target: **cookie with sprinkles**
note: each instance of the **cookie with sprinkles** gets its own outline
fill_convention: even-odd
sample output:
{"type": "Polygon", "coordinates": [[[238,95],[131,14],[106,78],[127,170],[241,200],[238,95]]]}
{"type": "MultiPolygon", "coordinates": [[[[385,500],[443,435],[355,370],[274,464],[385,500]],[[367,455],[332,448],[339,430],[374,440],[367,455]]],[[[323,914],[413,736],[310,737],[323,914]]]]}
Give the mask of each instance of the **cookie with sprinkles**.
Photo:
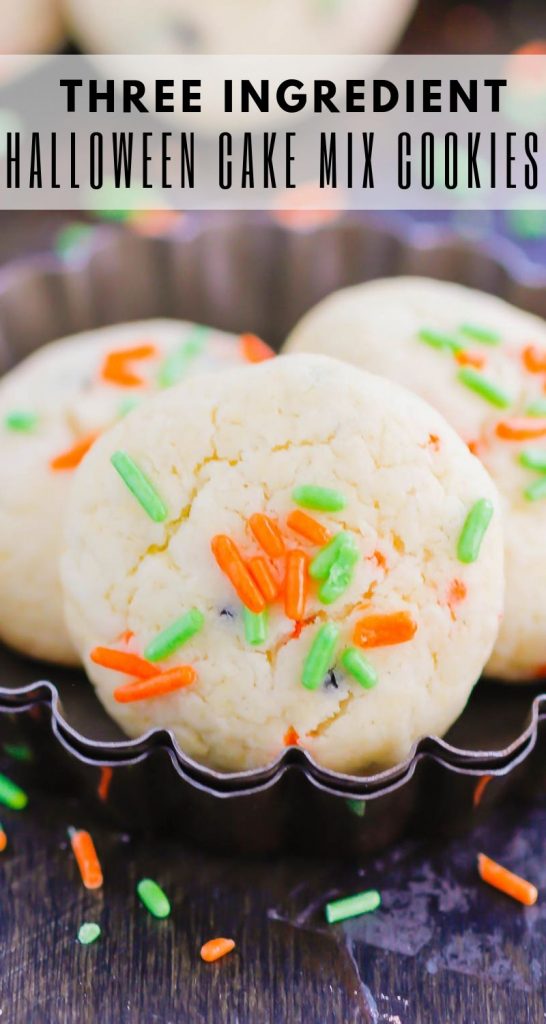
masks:
{"type": "MultiPolygon", "coordinates": [[[[284,349],[288,352],[312,352],[334,355],[368,371],[380,373],[410,388],[438,409],[483,463],[500,490],[504,515],[506,559],[506,607],[494,652],[486,670],[489,676],[516,682],[532,680],[542,674],[546,658],[546,372],[546,324],[542,320],[495,297],[454,284],[419,278],[390,278],[339,291],[319,304],[295,327],[284,349]]],[[[468,554],[469,534],[461,549],[468,554]]]]}
{"type": "MultiPolygon", "coordinates": [[[[3,612],[0,622],[0,639],[30,655],[66,664],[78,661],[64,624],[58,569],[61,540],[61,521],[75,470],[102,432],[157,391],[166,389],[186,377],[257,361],[272,354],[263,341],[251,335],[234,336],[200,325],[177,321],[160,320],[119,325],[63,339],[39,350],[0,381],[0,600],[3,612]]],[[[143,496],[146,484],[126,456],[118,456],[117,471],[143,496]]],[[[164,511],[148,485],[146,499],[159,519],[164,511]]]]}
{"type": "Polygon", "coordinates": [[[287,747],[298,745],[324,766],[344,772],[359,772],[402,759],[420,735],[444,733],[461,711],[491,651],[502,607],[503,574],[501,526],[495,489],[486,472],[440,415],[412,394],[391,383],[321,356],[283,358],[181,383],[113,427],[92,448],[75,478],[69,505],[62,571],[67,618],[75,645],[106,709],[131,737],[155,727],[171,728],[182,750],[197,761],[229,773],[270,763],[287,747]],[[432,433],[439,441],[433,449],[426,442],[432,433]]]}

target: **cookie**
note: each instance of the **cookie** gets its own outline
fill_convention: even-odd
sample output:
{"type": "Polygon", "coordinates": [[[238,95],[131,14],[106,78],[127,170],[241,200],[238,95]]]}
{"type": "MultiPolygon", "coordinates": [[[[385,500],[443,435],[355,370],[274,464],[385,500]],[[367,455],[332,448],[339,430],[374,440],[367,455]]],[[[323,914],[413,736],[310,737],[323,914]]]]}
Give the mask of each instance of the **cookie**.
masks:
{"type": "Polygon", "coordinates": [[[441,417],[417,397],[384,379],[358,372],[336,360],[307,356],[284,358],[179,385],[111,429],[92,449],[75,478],[68,510],[62,571],[67,621],[76,648],[105,708],[131,737],[155,727],[171,728],[185,754],[220,771],[236,771],[270,763],[287,744],[300,743],[320,765],[343,772],[357,772],[398,762],[422,734],[444,733],[461,711],[494,643],[502,604],[502,541],[495,488],[480,464],[441,417]]]}
{"type": "Polygon", "coordinates": [[[360,367],[388,376],[414,390],[441,412],[488,469],[501,494],[504,517],[506,554],[506,598],[504,618],[487,674],[509,681],[527,681],[546,674],[546,477],[541,475],[546,464],[546,323],[493,296],[449,283],[417,278],[394,278],[376,281],[341,291],[324,300],[297,325],[287,342],[286,351],[334,354],[360,367]]]}
{"type": "Polygon", "coordinates": [[[32,656],[69,664],[77,660],[63,622],[58,571],[62,515],[75,468],[97,436],[154,390],[169,386],[186,374],[224,369],[268,353],[252,335],[239,339],[201,326],[167,320],[125,324],[66,338],[40,349],[0,380],[0,562],[0,639],[32,656]]]}
{"type": "Polygon", "coordinates": [[[385,0],[379,5],[370,6],[359,0],[229,0],[208,0],[207,5],[197,0],[157,0],[153,5],[146,0],[118,0],[113,4],[103,0],[97,0],[91,5],[85,0],[67,0],[67,13],[75,35],[87,51],[93,53],[197,53],[303,54],[310,53],[362,53],[375,54],[389,52],[397,41],[414,7],[414,0],[385,0]]]}

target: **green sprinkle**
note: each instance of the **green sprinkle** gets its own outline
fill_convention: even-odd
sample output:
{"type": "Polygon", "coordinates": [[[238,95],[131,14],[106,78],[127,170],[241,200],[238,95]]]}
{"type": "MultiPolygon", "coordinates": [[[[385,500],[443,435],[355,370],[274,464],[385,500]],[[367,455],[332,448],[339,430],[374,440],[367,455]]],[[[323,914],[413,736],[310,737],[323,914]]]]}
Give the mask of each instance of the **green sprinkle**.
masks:
{"type": "Polygon", "coordinates": [[[439,331],[427,328],[422,328],[418,333],[418,338],[425,343],[434,348],[442,350],[458,351],[464,347],[454,336],[439,331]]]}
{"type": "Polygon", "coordinates": [[[366,801],[358,799],[346,799],[345,803],[349,810],[357,817],[362,818],[365,816],[366,806],[366,801]]]}
{"type": "Polygon", "coordinates": [[[359,553],[354,541],[351,537],[346,539],[339,547],[336,558],[330,569],[327,579],[323,583],[319,590],[319,600],[325,604],[330,604],[337,600],[345,591],[353,579],[355,566],[359,558],[359,553]]]}
{"type": "Polygon", "coordinates": [[[501,340],[501,335],[497,332],[477,325],[465,323],[459,327],[459,332],[472,339],[483,344],[494,345],[500,344],[501,340]]]}
{"type": "Polygon", "coordinates": [[[122,400],[119,404],[118,409],[118,414],[120,417],[124,417],[135,408],[139,405],[141,400],[135,396],[128,396],[122,400]]]}
{"type": "Polygon", "coordinates": [[[91,922],[86,922],[81,925],[78,932],[78,941],[83,945],[88,945],[96,941],[101,934],[101,929],[98,924],[91,922]]]}
{"type": "Polygon", "coordinates": [[[252,612],[243,606],[243,617],[246,641],[253,646],[261,645],[266,641],[268,629],[268,618],[266,610],[257,614],[252,612]]]}
{"type": "Polygon", "coordinates": [[[508,394],[480,373],[469,367],[463,367],[457,374],[459,381],[497,407],[502,408],[508,408],[511,404],[511,400],[508,394]]]}
{"type": "Polygon", "coordinates": [[[512,230],[521,237],[529,239],[539,239],[546,236],[546,209],[536,210],[522,209],[520,210],[511,210],[506,212],[506,217],[512,230]]]}
{"type": "Polygon", "coordinates": [[[325,914],[327,922],[331,924],[366,913],[376,910],[381,905],[381,898],[379,892],[375,890],[369,890],[349,897],[328,903],[325,908],[325,914]]]}
{"type": "Polygon", "coordinates": [[[168,627],[149,643],[144,652],[144,657],[151,662],[160,661],[167,658],[188,641],[202,629],[205,620],[203,613],[195,608],[194,607],[168,627]]]}
{"type": "Polygon", "coordinates": [[[203,325],[194,325],[188,337],[179,348],[169,355],[161,365],[158,376],[158,386],[165,388],[176,384],[185,374],[191,360],[201,353],[211,329],[203,325]]]}
{"type": "Polygon", "coordinates": [[[141,901],[148,911],[156,918],[165,918],[169,916],[171,909],[169,901],[166,895],[157,883],[151,879],[145,878],[140,881],[137,885],[137,892],[141,901]]]}
{"type": "Polygon", "coordinates": [[[370,689],[376,686],[378,682],[378,677],[376,671],[370,662],[355,648],[350,647],[344,652],[341,658],[342,665],[351,676],[364,688],[370,689]]]}
{"type": "Polygon", "coordinates": [[[546,416],[546,398],[539,398],[533,402],[526,408],[525,413],[528,416],[546,416]]]}
{"type": "Polygon", "coordinates": [[[546,472],[546,450],[532,449],[525,449],[519,453],[519,461],[523,467],[542,472],[546,472]]]}
{"type": "Polygon", "coordinates": [[[467,564],[473,563],[477,560],[484,537],[493,515],[493,503],[487,499],[480,499],[473,506],[467,516],[458,541],[457,550],[457,556],[460,562],[467,564]]]}
{"type": "Polygon", "coordinates": [[[2,746],[5,754],[15,760],[23,762],[29,762],[33,760],[33,751],[27,744],[9,744],[7,743],[2,746]]]}
{"type": "Polygon", "coordinates": [[[4,775],[0,773],[0,803],[8,807],[13,810],[22,810],[28,805],[28,797],[25,792],[12,781],[4,775]]]}
{"type": "Polygon", "coordinates": [[[9,430],[16,432],[28,433],[35,429],[38,422],[38,418],[34,413],[21,410],[14,410],[6,415],[4,422],[5,427],[9,430]]]}
{"type": "Polygon", "coordinates": [[[58,256],[65,259],[69,259],[75,251],[82,248],[94,232],[94,228],[89,225],[82,223],[74,222],[68,224],[59,230],[56,237],[54,245],[54,250],[58,256]]]}
{"type": "Polygon", "coordinates": [[[546,496],[546,477],[542,477],[536,481],[525,489],[524,494],[527,500],[532,501],[540,500],[546,496]]]}
{"type": "Polygon", "coordinates": [[[304,662],[302,677],[302,685],[309,690],[316,690],[324,680],[332,662],[339,635],[339,628],[333,623],[326,623],[320,628],[315,637],[311,647],[304,662]]]}
{"type": "Polygon", "coordinates": [[[113,454],[110,461],[128,488],[145,511],[154,522],[163,522],[167,516],[167,510],[153,486],[142,471],[127,453],[120,450],[113,454]]]}
{"type": "Polygon", "coordinates": [[[294,502],[302,507],[313,510],[332,512],[340,511],[346,507],[347,501],[344,495],[337,490],[313,485],[301,485],[294,489],[292,496],[294,502]]]}
{"type": "Polygon", "coordinates": [[[346,531],[340,531],[321,549],[311,562],[309,568],[309,575],[316,580],[325,580],[330,572],[341,550],[351,542],[356,550],[356,546],[351,534],[346,531]]]}

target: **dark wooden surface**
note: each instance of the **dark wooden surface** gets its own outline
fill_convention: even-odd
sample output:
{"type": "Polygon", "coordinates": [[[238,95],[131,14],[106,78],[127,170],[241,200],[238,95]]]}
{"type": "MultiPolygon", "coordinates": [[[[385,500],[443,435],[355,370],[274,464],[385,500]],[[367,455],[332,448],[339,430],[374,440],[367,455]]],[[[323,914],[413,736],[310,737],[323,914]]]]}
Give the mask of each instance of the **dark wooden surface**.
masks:
{"type": "Polygon", "coordinates": [[[480,883],[475,870],[475,852],[484,850],[531,878],[546,892],[546,800],[532,805],[503,805],[468,834],[445,842],[406,841],[366,863],[318,862],[290,856],[252,862],[214,857],[171,840],[129,836],[98,825],[78,800],[32,792],[27,810],[1,814],[10,842],[1,859],[0,916],[0,1020],[12,1024],[152,1024],[300,1024],[538,1024],[546,1019],[546,898],[525,909],[480,883]],[[105,873],[104,889],[96,893],[84,891],[65,833],[69,823],[92,829],[105,873]],[[325,924],[322,907],[328,898],[371,886],[380,888],[384,904],[375,914],[331,927],[325,924]],[[153,920],[138,902],[134,885],[144,875],[157,879],[172,899],[172,916],[164,921],[153,920]],[[237,951],[215,965],[202,964],[198,952],[203,941],[217,935],[234,937],[237,951]],[[96,944],[82,948],[76,938],[80,923],[99,921],[103,934],[96,944]]]}

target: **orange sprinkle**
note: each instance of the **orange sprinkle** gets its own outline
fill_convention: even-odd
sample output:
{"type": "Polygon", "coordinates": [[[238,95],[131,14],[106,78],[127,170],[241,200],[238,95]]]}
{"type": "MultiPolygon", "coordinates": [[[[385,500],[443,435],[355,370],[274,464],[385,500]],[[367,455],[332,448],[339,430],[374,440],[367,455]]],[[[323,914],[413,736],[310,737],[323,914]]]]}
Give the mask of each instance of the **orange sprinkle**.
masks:
{"type": "Polygon", "coordinates": [[[264,514],[256,513],[249,518],[249,525],[256,539],[266,554],[273,558],[281,557],[285,551],[285,545],[282,535],[276,522],[272,519],[264,514]]]}
{"type": "Polygon", "coordinates": [[[126,630],[118,636],[117,640],[122,643],[128,644],[134,636],[134,632],[131,630],[126,630]]]}
{"type": "Polygon", "coordinates": [[[220,568],[229,579],[242,602],[249,610],[257,614],[265,610],[266,603],[262,594],[255,583],[234,542],[227,535],[217,535],[212,538],[211,547],[216,560],[220,568]]]}
{"type": "Polygon", "coordinates": [[[469,450],[473,455],[477,456],[479,448],[479,441],[474,440],[470,440],[467,444],[469,450]]]}
{"type": "Polygon", "coordinates": [[[428,438],[428,444],[436,451],[440,451],[440,440],[439,436],[435,434],[429,433],[428,438]]]}
{"type": "Polygon", "coordinates": [[[146,359],[157,355],[157,347],[151,344],[143,344],[129,349],[114,351],[106,355],[101,370],[101,375],[103,379],[118,386],[133,387],[142,385],[145,381],[126,367],[129,361],[146,359]]]}
{"type": "Polygon", "coordinates": [[[479,779],[475,787],[473,795],[473,807],[475,808],[479,806],[484,792],[487,786],[493,777],[494,776],[486,774],[479,779]]]}
{"type": "Polygon", "coordinates": [[[275,353],[264,341],[254,334],[248,333],[241,335],[240,342],[242,353],[245,359],[252,363],[258,363],[274,357],[275,353]]]}
{"type": "Polygon", "coordinates": [[[480,354],[471,352],[467,350],[460,350],[455,353],[455,358],[458,363],[463,366],[471,366],[480,369],[484,368],[486,360],[484,356],[480,354]]]}
{"type": "Polygon", "coordinates": [[[114,690],[114,699],[120,703],[128,703],[158,697],[187,687],[193,683],[198,676],[193,666],[185,665],[157,674],[149,679],[139,680],[124,685],[114,690]]]}
{"type": "Polygon", "coordinates": [[[288,618],[298,622],[304,618],[305,609],[308,591],[307,557],[304,551],[295,549],[288,552],[286,562],[285,595],[285,613],[288,618]]]}
{"type": "Polygon", "coordinates": [[[498,422],[496,426],[496,435],[503,439],[516,441],[533,439],[546,435],[546,418],[514,418],[498,422]]]}
{"type": "Polygon", "coordinates": [[[464,582],[454,577],[449,586],[448,591],[447,603],[454,619],[454,606],[465,599],[467,595],[467,588],[464,582]]]}
{"type": "Polygon", "coordinates": [[[297,746],[299,743],[299,734],[293,726],[290,726],[287,730],[283,738],[284,745],[287,747],[292,746],[297,746]]]}
{"type": "Polygon", "coordinates": [[[235,947],[235,940],[224,938],[216,938],[208,941],[201,947],[200,954],[202,959],[206,962],[211,963],[221,958],[232,951],[235,947]]]}
{"type": "Polygon", "coordinates": [[[385,556],[380,550],[375,550],[372,557],[374,558],[379,568],[380,568],[386,571],[387,569],[387,561],[385,556]]]}
{"type": "Polygon", "coordinates": [[[522,358],[525,368],[532,373],[537,373],[546,372],[546,351],[540,351],[534,345],[529,345],[522,351],[522,358]]]}
{"type": "Polygon", "coordinates": [[[298,639],[304,629],[315,622],[317,618],[316,614],[305,619],[297,621],[293,630],[290,635],[290,639],[298,639]]]}
{"type": "Polygon", "coordinates": [[[90,652],[90,658],[94,663],[106,668],[143,679],[149,679],[157,675],[157,666],[156,666],[135,654],[103,647],[97,647],[90,652]]]}
{"type": "Polygon", "coordinates": [[[519,876],[514,874],[482,853],[478,853],[478,871],[483,881],[496,888],[516,900],[528,906],[534,905],[538,897],[538,892],[535,886],[519,876]]]}
{"type": "Polygon", "coordinates": [[[101,867],[91,835],[85,830],[69,829],[69,833],[72,849],[78,865],[84,886],[88,889],[99,889],[103,883],[103,876],[101,867]]]}
{"type": "Polygon", "coordinates": [[[331,538],[331,532],[313,517],[298,509],[291,512],[287,518],[287,524],[293,531],[314,544],[322,546],[326,544],[331,538]]]}
{"type": "Polygon", "coordinates": [[[50,460],[50,468],[55,471],[71,470],[76,468],[80,463],[99,435],[96,431],[85,436],[79,440],[70,448],[61,453],[50,460]]]}
{"type": "Polygon", "coordinates": [[[107,800],[110,786],[113,775],[113,769],[109,766],[103,766],[101,769],[101,773],[99,783],[97,789],[97,793],[100,800],[104,802],[107,800]]]}
{"type": "Polygon", "coordinates": [[[357,621],[354,631],[354,642],[364,648],[372,648],[399,644],[411,641],[417,629],[417,625],[409,613],[404,611],[387,614],[371,614],[363,617],[357,621]]]}
{"type": "Polygon", "coordinates": [[[0,854],[6,850],[8,842],[7,835],[2,827],[0,830],[0,854]]]}
{"type": "Polygon", "coordinates": [[[182,221],[184,215],[180,211],[176,211],[168,209],[160,209],[152,211],[146,211],[142,210],[134,211],[131,216],[129,222],[131,229],[142,235],[149,236],[156,236],[162,234],[175,228],[178,223],[182,221]]]}
{"type": "Polygon", "coordinates": [[[257,556],[250,559],[248,563],[249,570],[253,578],[267,603],[274,601],[278,595],[280,590],[280,584],[266,558],[262,556],[257,556]]]}

